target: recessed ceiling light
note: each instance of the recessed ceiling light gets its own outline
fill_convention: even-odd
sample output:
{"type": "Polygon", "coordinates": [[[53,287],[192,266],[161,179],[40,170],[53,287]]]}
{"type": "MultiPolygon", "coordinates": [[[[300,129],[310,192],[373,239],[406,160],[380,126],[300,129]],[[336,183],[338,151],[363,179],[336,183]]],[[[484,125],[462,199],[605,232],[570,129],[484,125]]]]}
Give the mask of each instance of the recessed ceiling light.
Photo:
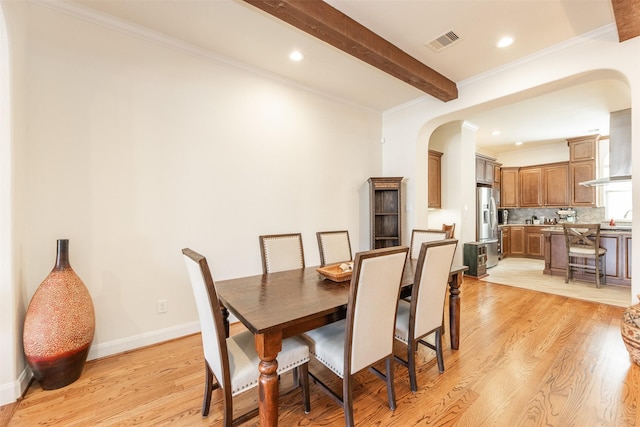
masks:
{"type": "Polygon", "coordinates": [[[519,142],[515,142],[515,146],[516,144],[518,146],[523,144],[523,142],[521,141],[517,141],[519,142]]]}
{"type": "Polygon", "coordinates": [[[293,61],[297,61],[295,62],[301,61],[304,57],[304,55],[299,51],[293,51],[289,54],[289,58],[293,61]]]}
{"type": "Polygon", "coordinates": [[[501,132],[498,130],[494,130],[492,133],[492,135],[496,136],[500,134],[501,132]]]}
{"type": "Polygon", "coordinates": [[[504,48],[511,45],[513,42],[514,41],[512,37],[508,36],[505,36],[498,41],[497,46],[497,47],[502,48],[504,48]]]}

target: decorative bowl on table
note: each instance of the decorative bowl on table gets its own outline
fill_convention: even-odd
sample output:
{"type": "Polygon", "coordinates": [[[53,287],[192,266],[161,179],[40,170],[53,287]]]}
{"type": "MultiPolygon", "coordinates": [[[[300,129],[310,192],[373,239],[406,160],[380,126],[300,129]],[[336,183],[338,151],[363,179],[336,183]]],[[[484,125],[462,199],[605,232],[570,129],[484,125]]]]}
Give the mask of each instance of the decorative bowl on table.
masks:
{"type": "Polygon", "coordinates": [[[349,262],[347,263],[335,264],[317,268],[318,273],[320,273],[326,279],[336,282],[340,282],[349,281],[351,278],[353,266],[353,262],[349,262]]]}

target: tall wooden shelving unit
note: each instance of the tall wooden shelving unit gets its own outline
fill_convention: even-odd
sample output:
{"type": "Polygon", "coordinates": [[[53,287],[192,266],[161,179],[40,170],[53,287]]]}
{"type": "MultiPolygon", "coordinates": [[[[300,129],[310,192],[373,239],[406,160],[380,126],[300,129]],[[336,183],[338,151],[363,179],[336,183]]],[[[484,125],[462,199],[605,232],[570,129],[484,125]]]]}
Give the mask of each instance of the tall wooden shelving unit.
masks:
{"type": "Polygon", "coordinates": [[[370,186],[370,213],[371,235],[371,248],[375,249],[402,245],[402,216],[401,211],[402,207],[401,192],[401,187],[402,177],[372,177],[368,179],[370,186]]]}

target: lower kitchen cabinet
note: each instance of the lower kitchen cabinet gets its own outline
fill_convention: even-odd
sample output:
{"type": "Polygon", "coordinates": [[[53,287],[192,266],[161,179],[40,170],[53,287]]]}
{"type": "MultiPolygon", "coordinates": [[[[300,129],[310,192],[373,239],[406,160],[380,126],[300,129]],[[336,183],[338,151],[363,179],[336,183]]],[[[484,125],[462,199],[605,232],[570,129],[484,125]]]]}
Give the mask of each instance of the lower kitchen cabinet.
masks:
{"type": "Polygon", "coordinates": [[[509,252],[511,256],[524,256],[526,252],[525,241],[525,226],[510,226],[510,252],[509,252]]]}
{"type": "Polygon", "coordinates": [[[511,238],[510,227],[502,227],[501,234],[502,232],[501,252],[502,258],[504,258],[510,256],[511,252],[511,238]]]}
{"type": "Polygon", "coordinates": [[[544,236],[542,230],[545,227],[531,226],[527,226],[525,231],[526,241],[526,251],[525,255],[530,258],[544,259],[544,236]]]}
{"type": "Polygon", "coordinates": [[[510,256],[517,257],[524,257],[540,259],[544,259],[544,236],[543,232],[544,226],[516,225],[511,226],[502,226],[502,258],[510,256]]]}

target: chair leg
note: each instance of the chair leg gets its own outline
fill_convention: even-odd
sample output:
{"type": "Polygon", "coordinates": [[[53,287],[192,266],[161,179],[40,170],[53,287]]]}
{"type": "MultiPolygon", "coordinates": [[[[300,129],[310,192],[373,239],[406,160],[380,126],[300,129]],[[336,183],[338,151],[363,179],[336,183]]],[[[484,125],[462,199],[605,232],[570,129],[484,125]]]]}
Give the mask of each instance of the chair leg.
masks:
{"type": "Polygon", "coordinates": [[[567,254],[567,262],[565,274],[565,283],[568,283],[571,275],[571,265],[570,267],[571,260],[571,256],[570,258],[567,254]]]}
{"type": "Polygon", "coordinates": [[[351,381],[351,374],[345,374],[343,381],[343,394],[342,403],[345,419],[345,427],[354,427],[353,406],[352,390],[351,381]]]}
{"type": "Polygon", "coordinates": [[[392,360],[393,360],[392,356],[386,357],[386,374],[387,390],[389,406],[391,410],[396,410],[396,403],[394,383],[394,374],[392,360]]]}
{"type": "Polygon", "coordinates": [[[594,265],[595,263],[596,282],[596,288],[600,288],[600,266],[601,262],[600,261],[601,257],[597,257],[595,260],[594,265]]]}
{"type": "Polygon", "coordinates": [[[205,389],[202,408],[202,416],[204,417],[208,416],[210,410],[210,406],[213,387],[213,380],[214,378],[213,373],[209,366],[207,362],[205,362],[205,389]]]}
{"type": "Polygon", "coordinates": [[[407,365],[409,373],[410,383],[410,387],[412,392],[417,392],[416,362],[416,356],[418,345],[417,341],[413,341],[413,343],[407,343],[407,357],[408,355],[407,365]]]}
{"type": "Polygon", "coordinates": [[[300,385],[302,389],[302,394],[304,402],[304,409],[306,414],[310,414],[310,398],[309,387],[308,368],[308,364],[306,363],[301,365],[294,370],[298,375],[300,381],[300,385]]]}
{"type": "Polygon", "coordinates": [[[441,329],[437,329],[436,332],[435,341],[437,362],[440,374],[441,373],[443,373],[445,369],[444,366],[442,347],[442,333],[441,329]]]}

